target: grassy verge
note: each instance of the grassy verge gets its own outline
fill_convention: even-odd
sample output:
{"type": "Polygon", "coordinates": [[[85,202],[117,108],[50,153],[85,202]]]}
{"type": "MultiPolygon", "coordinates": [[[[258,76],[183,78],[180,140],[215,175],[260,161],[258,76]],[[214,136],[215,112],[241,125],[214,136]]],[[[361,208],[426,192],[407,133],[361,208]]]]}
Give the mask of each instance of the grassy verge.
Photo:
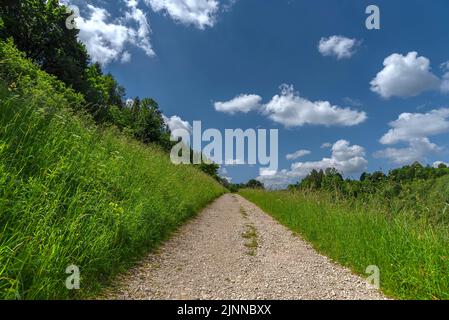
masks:
{"type": "Polygon", "coordinates": [[[173,165],[166,154],[156,147],[143,145],[122,135],[113,128],[99,130],[88,117],[73,114],[67,106],[81,103],[76,94],[26,60],[9,44],[0,43],[0,74],[15,75],[13,79],[0,80],[0,299],[18,299],[80,298],[92,295],[115,274],[130,265],[144,253],[155,247],[183,222],[225,191],[215,180],[192,167],[173,165]],[[67,267],[72,264],[79,267],[81,275],[81,290],[68,290],[65,285],[67,267]]]}
{"type": "Polygon", "coordinates": [[[255,190],[242,190],[240,194],[257,205],[291,230],[299,233],[319,251],[363,276],[368,265],[377,265],[380,270],[381,289],[388,295],[403,299],[449,299],[449,233],[447,228],[431,226],[424,220],[418,220],[404,213],[393,217],[366,207],[355,208],[341,203],[337,205],[332,199],[314,194],[309,195],[284,191],[270,192],[255,190]]]}

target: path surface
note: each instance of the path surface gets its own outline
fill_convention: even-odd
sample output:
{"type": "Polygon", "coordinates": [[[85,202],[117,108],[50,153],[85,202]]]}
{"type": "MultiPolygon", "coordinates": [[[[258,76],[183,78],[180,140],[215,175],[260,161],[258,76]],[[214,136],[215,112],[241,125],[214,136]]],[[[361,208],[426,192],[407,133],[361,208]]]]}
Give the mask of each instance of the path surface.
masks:
{"type": "Polygon", "coordinates": [[[237,195],[226,194],[207,207],[195,218],[185,225],[155,253],[150,254],[136,267],[120,277],[114,287],[104,294],[106,298],[119,299],[384,299],[376,290],[368,290],[364,280],[319,254],[309,245],[251,203],[237,195]]]}

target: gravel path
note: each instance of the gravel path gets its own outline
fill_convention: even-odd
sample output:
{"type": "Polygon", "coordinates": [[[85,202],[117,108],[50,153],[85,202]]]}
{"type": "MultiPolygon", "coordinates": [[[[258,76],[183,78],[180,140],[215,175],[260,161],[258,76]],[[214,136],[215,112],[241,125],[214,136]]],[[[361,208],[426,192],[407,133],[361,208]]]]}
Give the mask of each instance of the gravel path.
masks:
{"type": "Polygon", "coordinates": [[[184,226],[155,253],[149,254],[139,265],[117,279],[117,283],[104,294],[104,298],[115,299],[385,299],[377,290],[368,290],[363,279],[319,254],[307,243],[271,218],[252,203],[237,195],[226,194],[207,207],[195,218],[184,226]]]}

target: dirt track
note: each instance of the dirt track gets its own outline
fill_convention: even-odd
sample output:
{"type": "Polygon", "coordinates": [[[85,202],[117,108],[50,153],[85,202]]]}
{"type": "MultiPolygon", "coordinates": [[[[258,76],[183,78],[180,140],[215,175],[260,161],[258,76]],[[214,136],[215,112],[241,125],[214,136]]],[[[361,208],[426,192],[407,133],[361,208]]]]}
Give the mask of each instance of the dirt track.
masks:
{"type": "Polygon", "coordinates": [[[309,245],[251,203],[239,196],[226,194],[204,209],[195,219],[185,225],[155,253],[150,254],[136,267],[117,279],[117,283],[105,294],[105,298],[120,299],[385,299],[379,292],[366,289],[365,280],[319,254],[309,245]]]}

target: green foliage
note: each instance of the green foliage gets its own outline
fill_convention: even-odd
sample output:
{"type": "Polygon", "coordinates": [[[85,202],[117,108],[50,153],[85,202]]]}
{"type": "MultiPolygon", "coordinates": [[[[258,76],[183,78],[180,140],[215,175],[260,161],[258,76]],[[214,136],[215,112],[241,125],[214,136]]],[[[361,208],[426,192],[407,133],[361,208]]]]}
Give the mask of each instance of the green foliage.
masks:
{"type": "Polygon", "coordinates": [[[178,226],[225,190],[214,180],[192,166],[174,166],[165,152],[153,144],[145,145],[120,133],[115,127],[101,128],[95,125],[92,117],[74,110],[86,110],[84,97],[41,70],[14,47],[12,41],[0,42],[0,180],[0,298],[16,299],[55,298],[79,298],[93,294],[113,275],[132,263],[148,250],[154,248],[178,226]],[[81,290],[70,291],[65,288],[66,267],[72,264],[79,266],[81,273],[81,290]]]}
{"type": "Polygon", "coordinates": [[[431,223],[442,223],[449,224],[449,216],[443,217],[439,214],[449,202],[447,192],[442,192],[436,187],[439,183],[441,177],[449,177],[449,169],[444,164],[436,168],[429,166],[425,167],[416,162],[411,165],[391,170],[387,175],[380,171],[372,173],[364,172],[358,181],[348,179],[344,180],[341,175],[334,169],[327,169],[318,171],[314,170],[296,185],[289,186],[289,190],[314,191],[331,193],[337,199],[357,204],[375,202],[377,206],[382,206],[382,210],[387,211],[393,215],[404,210],[408,211],[410,215],[417,217],[425,217],[431,223]]]}
{"type": "Polygon", "coordinates": [[[248,188],[257,189],[264,189],[264,187],[263,183],[257,180],[253,179],[251,179],[246,183],[246,187],[248,188]]]}
{"type": "Polygon", "coordinates": [[[265,189],[265,187],[263,183],[255,179],[251,179],[246,183],[234,184],[226,181],[222,183],[229,191],[233,192],[237,192],[241,189],[261,189],[261,190],[265,189]]]}
{"type": "Polygon", "coordinates": [[[34,64],[30,61],[26,59],[24,53],[17,50],[11,39],[5,42],[0,40],[0,77],[8,86],[10,90],[22,95],[29,95],[34,96],[37,100],[40,98],[53,100],[53,105],[59,105],[72,108],[74,110],[81,110],[86,101],[82,95],[67,87],[55,77],[43,72],[34,64]],[[46,92],[52,92],[51,96],[47,96],[46,92]]]}
{"type": "Polygon", "coordinates": [[[125,93],[125,89],[119,85],[111,74],[104,75],[99,64],[97,63],[86,68],[86,72],[87,84],[83,91],[87,101],[90,102],[88,109],[90,113],[94,115],[94,118],[97,122],[102,123],[110,121],[115,124],[109,115],[110,109],[116,106],[123,107],[123,100],[125,93]]]}
{"type": "MultiPolygon", "coordinates": [[[[384,209],[383,204],[378,205],[374,202],[353,204],[336,198],[327,192],[307,191],[287,191],[269,192],[245,189],[240,194],[260,207],[290,229],[299,233],[319,251],[365,277],[365,270],[371,264],[379,267],[381,289],[388,295],[403,299],[449,299],[449,229],[442,225],[432,225],[425,217],[417,218],[405,211],[392,215],[384,209]]],[[[445,176],[436,181],[437,189],[449,195],[449,177],[445,176]]],[[[446,209],[442,209],[438,214],[447,215],[446,209]]]]}
{"type": "Polygon", "coordinates": [[[218,175],[219,165],[218,165],[214,163],[202,162],[201,164],[197,165],[196,165],[198,169],[206,173],[212,177],[214,177],[217,181],[221,182],[219,177],[218,175]]]}
{"type": "Polygon", "coordinates": [[[120,129],[129,134],[138,140],[146,144],[151,143],[156,143],[168,152],[174,144],[170,139],[170,132],[165,123],[156,101],[149,98],[142,99],[136,98],[129,104],[124,107],[113,107],[110,109],[111,123],[117,125],[120,129]]]}
{"type": "Polygon", "coordinates": [[[359,181],[342,178],[336,169],[314,170],[296,185],[289,186],[289,192],[262,192],[243,190],[241,194],[261,207],[288,227],[299,232],[320,251],[363,275],[368,265],[378,265],[381,272],[381,284],[383,291],[398,298],[425,299],[449,299],[449,211],[449,170],[444,164],[436,168],[414,164],[393,170],[386,174],[380,171],[362,174],[359,181]]]}
{"type": "Polygon", "coordinates": [[[0,15],[2,18],[4,26],[0,33],[0,38],[4,40],[12,36],[16,45],[21,51],[26,53],[26,56],[38,64],[42,69],[56,77],[77,91],[82,92],[86,85],[85,72],[89,58],[86,50],[83,44],[78,41],[77,37],[79,30],[74,28],[70,29],[66,27],[66,21],[70,14],[65,6],[61,6],[58,0],[24,0],[20,1],[9,1],[0,7],[0,15]]]}
{"type": "Polygon", "coordinates": [[[144,143],[157,143],[168,152],[173,144],[170,140],[170,133],[163,120],[161,112],[156,102],[149,98],[141,100],[135,99],[133,105],[128,107],[124,101],[125,89],[119,85],[111,74],[104,74],[98,62],[89,66],[89,57],[83,44],[78,41],[78,30],[66,27],[66,22],[70,14],[69,10],[56,0],[49,1],[43,0],[25,0],[23,1],[6,3],[0,7],[0,17],[4,23],[0,31],[0,45],[7,47],[0,58],[5,65],[1,68],[8,83],[20,81],[22,84],[24,76],[36,83],[36,76],[46,77],[56,88],[55,79],[38,73],[40,68],[60,80],[67,86],[62,86],[61,90],[67,91],[66,87],[71,88],[81,95],[86,103],[78,101],[76,110],[83,110],[89,112],[98,124],[107,125],[114,125],[144,143]],[[34,62],[35,66],[28,62],[23,62],[23,55],[19,52],[24,52],[25,56],[34,62]],[[13,39],[16,46],[20,51],[13,49],[11,40],[6,44],[7,39],[13,39]],[[9,75],[10,66],[14,64],[14,68],[9,75]]]}

